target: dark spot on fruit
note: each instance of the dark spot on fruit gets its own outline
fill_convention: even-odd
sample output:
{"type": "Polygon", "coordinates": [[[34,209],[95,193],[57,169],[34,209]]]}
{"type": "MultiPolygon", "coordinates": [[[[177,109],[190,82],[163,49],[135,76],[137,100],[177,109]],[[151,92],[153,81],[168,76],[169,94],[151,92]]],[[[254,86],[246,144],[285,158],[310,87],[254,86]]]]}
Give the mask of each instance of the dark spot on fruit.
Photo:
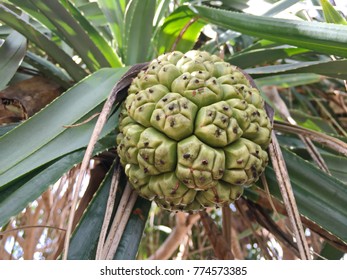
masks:
{"type": "Polygon", "coordinates": [[[208,161],[207,160],[203,160],[202,163],[203,165],[207,165],[208,163],[208,161]]]}
{"type": "Polygon", "coordinates": [[[162,160],[159,161],[161,165],[164,165],[166,163],[162,160]]]}
{"type": "Polygon", "coordinates": [[[182,79],[185,80],[187,79],[187,76],[183,76],[182,79]]]}
{"type": "Polygon", "coordinates": [[[197,79],[193,82],[198,83],[199,83],[199,80],[197,79]]]}
{"type": "Polygon", "coordinates": [[[175,119],[171,119],[170,122],[170,127],[174,127],[175,123],[175,119]]]}
{"type": "Polygon", "coordinates": [[[199,181],[202,183],[206,182],[206,178],[205,177],[201,177],[200,176],[199,181]]]}
{"type": "Polygon", "coordinates": [[[243,89],[246,87],[242,86],[240,88],[241,90],[245,90],[243,89]]]}
{"type": "Polygon", "coordinates": [[[184,184],[188,184],[190,182],[186,179],[184,179],[183,182],[184,184]]]}
{"type": "Polygon", "coordinates": [[[175,107],[175,106],[176,105],[172,104],[167,108],[172,111],[175,107]]]}
{"type": "Polygon", "coordinates": [[[190,158],[190,154],[189,153],[185,153],[183,156],[184,159],[186,159],[190,158]]]}
{"type": "Polygon", "coordinates": [[[156,115],[156,120],[159,121],[160,120],[160,116],[158,115],[156,115]]]}
{"type": "Polygon", "coordinates": [[[224,171],[223,169],[219,169],[218,171],[220,176],[221,175],[225,172],[224,171]]]}
{"type": "Polygon", "coordinates": [[[231,79],[234,80],[235,79],[232,75],[231,79]]]}
{"type": "Polygon", "coordinates": [[[209,111],[208,114],[209,118],[210,117],[213,115],[212,111],[209,111]]]}
{"type": "Polygon", "coordinates": [[[149,93],[153,93],[154,92],[153,89],[149,89],[149,93]]]}
{"type": "Polygon", "coordinates": [[[218,128],[217,130],[216,128],[215,135],[217,137],[219,137],[222,133],[222,131],[218,128]]]}
{"type": "Polygon", "coordinates": [[[144,142],[144,146],[147,147],[148,147],[149,143],[150,142],[144,142]]]}
{"type": "Polygon", "coordinates": [[[218,81],[214,80],[212,81],[215,86],[217,83],[217,82],[218,81]]]}
{"type": "Polygon", "coordinates": [[[166,98],[163,98],[162,101],[165,102],[169,99],[166,98]]]}
{"type": "Polygon", "coordinates": [[[223,116],[224,117],[221,117],[222,124],[223,122],[225,124],[227,122],[227,118],[223,116]]]}
{"type": "Polygon", "coordinates": [[[154,66],[150,67],[154,70],[156,67],[154,66]]]}
{"type": "Polygon", "coordinates": [[[143,98],[141,96],[136,99],[139,101],[143,98]]]}
{"type": "Polygon", "coordinates": [[[141,157],[146,161],[148,161],[149,158],[147,154],[142,154],[141,157]]]}
{"type": "Polygon", "coordinates": [[[168,70],[164,67],[163,70],[165,72],[168,70]]]}
{"type": "Polygon", "coordinates": [[[143,106],[139,107],[139,111],[143,111],[143,107],[141,107],[143,106]]]}
{"type": "Polygon", "coordinates": [[[237,159],[237,164],[242,164],[243,163],[243,159],[239,159],[238,161],[237,159]]]}
{"type": "Polygon", "coordinates": [[[148,168],[145,167],[144,169],[144,173],[148,173],[149,169],[148,171],[148,168]]]}
{"type": "Polygon", "coordinates": [[[186,103],[185,103],[182,105],[184,109],[187,109],[188,108],[188,104],[186,103]]]}
{"type": "Polygon", "coordinates": [[[227,106],[223,106],[223,110],[226,111],[230,110],[229,109],[229,107],[227,106]]]}
{"type": "Polygon", "coordinates": [[[197,72],[200,74],[204,73],[200,70],[197,72]]]}
{"type": "Polygon", "coordinates": [[[236,184],[239,185],[243,184],[244,180],[238,180],[237,179],[236,184]]]}
{"type": "Polygon", "coordinates": [[[233,131],[236,135],[238,133],[238,129],[239,128],[235,127],[234,126],[233,131]]]}

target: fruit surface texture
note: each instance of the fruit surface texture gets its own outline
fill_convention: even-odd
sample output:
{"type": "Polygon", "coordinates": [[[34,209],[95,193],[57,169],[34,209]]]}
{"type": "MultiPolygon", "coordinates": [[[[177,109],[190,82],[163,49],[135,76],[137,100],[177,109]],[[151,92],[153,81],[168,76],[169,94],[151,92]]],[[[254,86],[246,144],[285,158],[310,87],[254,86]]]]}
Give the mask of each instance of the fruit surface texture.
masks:
{"type": "Polygon", "coordinates": [[[119,122],[119,133],[117,137],[117,151],[126,174],[131,184],[141,196],[154,201],[161,207],[168,210],[195,211],[210,207],[220,207],[232,203],[242,195],[244,189],[257,181],[268,163],[268,156],[266,150],[270,141],[272,126],[264,108],[264,102],[258,90],[252,86],[251,79],[236,67],[209,53],[198,51],[190,51],[184,54],[176,51],[162,55],[150,63],[147,69],[140,72],[130,85],[127,98],[122,105],[119,122]]]}

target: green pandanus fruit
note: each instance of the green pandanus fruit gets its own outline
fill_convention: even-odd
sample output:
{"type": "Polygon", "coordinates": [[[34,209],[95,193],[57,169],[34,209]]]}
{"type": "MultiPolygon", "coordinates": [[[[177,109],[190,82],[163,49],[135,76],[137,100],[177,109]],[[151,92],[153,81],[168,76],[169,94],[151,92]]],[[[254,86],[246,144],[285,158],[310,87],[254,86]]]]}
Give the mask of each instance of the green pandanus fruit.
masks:
{"type": "Polygon", "coordinates": [[[186,54],[177,51],[160,56],[151,62],[146,70],[141,71],[131,84],[120,114],[119,133],[117,137],[117,150],[122,164],[131,184],[141,196],[154,201],[161,207],[168,210],[196,211],[209,207],[219,207],[230,204],[241,196],[244,188],[249,186],[258,180],[268,162],[268,156],[265,150],[269,145],[272,126],[264,108],[264,102],[257,89],[253,85],[251,78],[238,69],[214,55],[199,51],[190,51],[186,54]]]}

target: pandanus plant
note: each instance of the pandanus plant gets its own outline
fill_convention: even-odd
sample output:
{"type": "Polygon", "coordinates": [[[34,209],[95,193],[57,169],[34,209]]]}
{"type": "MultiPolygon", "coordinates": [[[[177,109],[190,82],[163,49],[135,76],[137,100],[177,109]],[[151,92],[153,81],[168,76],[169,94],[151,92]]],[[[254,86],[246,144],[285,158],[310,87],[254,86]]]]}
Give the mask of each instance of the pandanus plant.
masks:
{"type": "MultiPolygon", "coordinates": [[[[6,256],[32,258],[33,254],[21,255],[22,243],[36,236],[56,241],[43,243],[44,252],[41,258],[96,259],[127,259],[152,257],[169,258],[179,246],[182,239],[177,234],[187,234],[193,226],[199,227],[208,236],[211,247],[218,258],[245,258],[247,253],[253,257],[277,258],[274,248],[270,248],[272,237],[295,257],[307,259],[319,254],[326,258],[341,256],[347,249],[346,133],[343,123],[347,61],[347,29],[343,13],[324,0],[313,22],[300,1],[279,1],[261,15],[246,13],[247,1],[97,0],[49,0],[9,0],[0,4],[0,35],[3,40],[0,46],[0,97],[3,105],[1,112],[10,112],[23,121],[0,126],[0,204],[1,248],[7,248],[18,233],[24,241],[15,241],[12,251],[0,250],[6,256]],[[36,100],[26,84],[38,75],[55,84],[61,95],[33,108],[27,100],[36,100]],[[154,233],[154,217],[166,216],[162,224],[167,227],[173,216],[166,210],[174,210],[177,224],[182,230],[154,233]],[[146,245],[157,234],[167,239],[148,253],[146,245]],[[255,242],[262,248],[260,253],[248,248],[255,242]],[[82,183],[89,185],[79,198],[82,183]],[[259,228],[269,233],[268,238],[260,235],[259,228]],[[223,225],[223,236],[219,231],[218,225],[223,225]],[[288,231],[286,216],[291,227],[288,231]]],[[[43,85],[42,80],[36,79],[36,85],[43,85]]],[[[267,1],[259,1],[266,8],[267,1]]]]}

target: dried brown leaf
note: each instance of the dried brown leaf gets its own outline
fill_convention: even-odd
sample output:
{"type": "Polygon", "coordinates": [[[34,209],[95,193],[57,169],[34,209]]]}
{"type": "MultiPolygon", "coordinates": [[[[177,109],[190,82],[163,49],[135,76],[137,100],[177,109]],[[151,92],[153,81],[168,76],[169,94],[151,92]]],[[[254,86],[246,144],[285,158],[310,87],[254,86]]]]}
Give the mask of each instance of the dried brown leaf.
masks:
{"type": "Polygon", "coordinates": [[[282,153],[276,136],[274,132],[272,132],[272,142],[270,143],[269,150],[270,156],[272,163],[280,189],[283,200],[293,229],[300,254],[301,259],[306,260],[311,258],[308,245],[305,237],[304,230],[300,218],[300,216],[295,199],[291,185],[288,173],[282,153]]]}
{"type": "Polygon", "coordinates": [[[113,106],[116,101],[121,101],[127,95],[123,90],[129,86],[132,80],[142,69],[148,65],[148,63],[143,63],[132,66],[129,70],[119,81],[114,87],[105,103],[101,112],[99,116],[86,150],[85,154],[83,158],[79,175],[76,184],[75,195],[72,202],[68,223],[66,235],[65,239],[63,259],[66,260],[68,255],[70,237],[72,232],[73,224],[79,192],[89,164],[95,146],[97,141],[111,111],[113,106]]]}
{"type": "Polygon", "coordinates": [[[221,260],[227,260],[234,259],[234,255],[233,255],[227,242],[221,232],[219,231],[217,226],[211,217],[204,211],[200,211],[199,213],[203,224],[210,241],[213,247],[216,257],[221,260]]]}

